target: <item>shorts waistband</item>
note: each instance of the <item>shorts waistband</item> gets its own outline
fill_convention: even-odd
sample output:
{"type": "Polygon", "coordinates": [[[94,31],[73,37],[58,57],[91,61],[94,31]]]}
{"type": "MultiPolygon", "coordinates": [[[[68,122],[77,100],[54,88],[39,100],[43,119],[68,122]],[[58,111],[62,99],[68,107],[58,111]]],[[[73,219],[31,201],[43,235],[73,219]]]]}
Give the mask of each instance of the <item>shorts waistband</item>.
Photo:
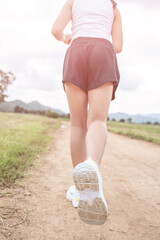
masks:
{"type": "Polygon", "coordinates": [[[74,39],[73,40],[71,43],[71,44],[83,42],[103,42],[108,44],[112,46],[112,43],[108,40],[104,38],[90,37],[78,37],[74,39]]]}

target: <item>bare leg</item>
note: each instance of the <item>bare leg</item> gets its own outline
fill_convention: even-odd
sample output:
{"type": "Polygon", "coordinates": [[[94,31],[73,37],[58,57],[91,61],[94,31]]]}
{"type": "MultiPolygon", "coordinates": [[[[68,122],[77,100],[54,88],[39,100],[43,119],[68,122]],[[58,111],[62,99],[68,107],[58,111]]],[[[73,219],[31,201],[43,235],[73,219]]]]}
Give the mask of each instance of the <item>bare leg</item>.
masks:
{"type": "Polygon", "coordinates": [[[65,83],[65,87],[68,101],[70,111],[71,125],[70,146],[71,155],[73,167],[74,167],[81,162],[85,161],[86,159],[86,143],[85,141],[87,129],[87,116],[88,108],[87,110],[88,104],[88,98],[87,94],[78,87],[71,83],[66,82],[68,83],[65,83]]]}
{"type": "Polygon", "coordinates": [[[88,129],[86,137],[87,157],[91,157],[97,164],[99,167],[103,155],[107,139],[107,119],[113,88],[113,83],[108,82],[110,83],[106,83],[99,87],[88,91],[89,106],[88,121],[87,120],[88,125],[88,129]]]}
{"type": "Polygon", "coordinates": [[[86,137],[86,132],[87,130],[82,127],[75,126],[73,125],[75,124],[71,125],[71,129],[70,146],[71,154],[73,166],[74,167],[81,162],[84,162],[82,161],[86,160],[86,145],[85,141],[86,137]]]}
{"type": "Polygon", "coordinates": [[[108,124],[103,122],[103,121],[96,120],[92,122],[89,127],[86,138],[87,152],[87,159],[88,157],[92,157],[92,158],[97,164],[99,166],[103,155],[107,139],[107,128],[106,124],[108,124]]]}

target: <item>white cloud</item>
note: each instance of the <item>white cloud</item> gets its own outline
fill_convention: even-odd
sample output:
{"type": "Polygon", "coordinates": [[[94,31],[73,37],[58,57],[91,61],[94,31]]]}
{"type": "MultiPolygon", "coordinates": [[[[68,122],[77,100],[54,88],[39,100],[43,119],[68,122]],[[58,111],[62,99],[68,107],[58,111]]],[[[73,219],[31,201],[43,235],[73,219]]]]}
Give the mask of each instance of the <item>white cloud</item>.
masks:
{"type": "Polygon", "coordinates": [[[34,58],[36,59],[30,59],[32,60],[28,61],[27,68],[28,69],[27,76],[29,82],[28,86],[33,88],[45,90],[50,91],[55,91],[59,89],[58,81],[59,79],[59,65],[52,65],[51,59],[50,58],[42,59],[37,58],[39,59],[34,58]]]}
{"type": "Polygon", "coordinates": [[[136,91],[139,87],[139,86],[143,84],[144,82],[143,78],[140,78],[142,77],[134,72],[136,72],[136,68],[135,66],[131,67],[127,66],[129,67],[124,68],[126,69],[121,70],[121,75],[119,88],[120,86],[121,90],[134,91],[136,91]]]}
{"type": "MultiPolygon", "coordinates": [[[[62,84],[62,71],[64,56],[68,46],[61,42],[54,39],[51,33],[51,28],[54,21],[58,15],[65,0],[49,0],[45,1],[41,0],[30,0],[26,1],[22,0],[7,0],[1,2],[0,29],[1,34],[0,43],[0,67],[14,73],[17,79],[9,89],[9,96],[8,100],[12,100],[18,98],[28,102],[33,100],[37,100],[44,104],[69,112],[66,96],[62,84]]],[[[134,0],[136,1],[117,0],[122,17],[124,40],[123,52],[117,55],[118,63],[121,77],[119,88],[117,89],[116,98],[111,104],[110,111],[124,111],[132,113],[141,112],[147,113],[155,111],[159,113],[159,92],[160,84],[159,80],[160,40],[160,31],[158,26],[160,19],[160,11],[158,8],[159,1],[155,1],[151,4],[149,0],[142,1],[134,0]]],[[[65,33],[71,30],[71,21],[66,28],[65,33]]]]}

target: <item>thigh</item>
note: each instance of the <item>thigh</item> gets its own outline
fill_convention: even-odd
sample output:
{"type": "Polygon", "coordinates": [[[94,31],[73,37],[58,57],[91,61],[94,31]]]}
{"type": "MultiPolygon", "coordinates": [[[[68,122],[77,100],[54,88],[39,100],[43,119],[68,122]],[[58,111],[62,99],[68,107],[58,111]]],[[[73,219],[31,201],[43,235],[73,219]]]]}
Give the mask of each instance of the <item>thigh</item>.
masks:
{"type": "Polygon", "coordinates": [[[88,103],[88,97],[87,93],[75,85],[69,82],[64,82],[65,86],[68,103],[70,111],[70,117],[72,126],[84,127],[87,128],[87,121],[88,103]]]}
{"type": "Polygon", "coordinates": [[[107,119],[110,103],[112,98],[113,86],[113,82],[109,82],[105,83],[99,87],[92,89],[88,91],[88,98],[89,108],[87,124],[89,127],[89,124],[93,122],[95,120],[99,120],[105,122],[107,121],[107,119]]]}

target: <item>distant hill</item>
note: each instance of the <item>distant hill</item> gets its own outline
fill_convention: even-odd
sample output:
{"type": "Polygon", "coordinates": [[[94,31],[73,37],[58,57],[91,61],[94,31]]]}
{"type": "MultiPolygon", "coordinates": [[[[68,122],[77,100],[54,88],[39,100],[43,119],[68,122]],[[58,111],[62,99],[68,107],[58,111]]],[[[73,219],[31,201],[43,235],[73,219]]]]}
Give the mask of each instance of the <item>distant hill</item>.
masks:
{"type": "MultiPolygon", "coordinates": [[[[21,107],[29,111],[30,110],[36,111],[50,110],[51,112],[55,112],[59,114],[67,114],[62,111],[58,109],[55,109],[51,107],[42,105],[37,101],[33,101],[29,103],[26,103],[20,100],[13,100],[15,101],[4,102],[0,103],[0,111],[5,112],[14,112],[14,108],[17,106],[21,107]]],[[[132,123],[141,123],[152,122],[150,123],[158,122],[160,125],[160,114],[156,113],[148,114],[134,114],[136,115],[127,114],[122,112],[119,112],[115,113],[109,113],[109,118],[112,120],[113,117],[116,121],[120,121],[119,120],[124,118],[127,123],[127,119],[130,118],[132,119],[132,123]]]]}
{"type": "Polygon", "coordinates": [[[146,115],[140,114],[134,114],[136,115],[127,114],[122,112],[119,112],[115,113],[109,113],[109,117],[110,119],[114,118],[117,122],[118,121],[121,119],[125,119],[126,122],[128,118],[131,118],[133,123],[144,123],[148,122],[148,121],[152,123],[157,122],[159,122],[160,124],[160,114],[144,114],[146,115]]]}
{"type": "Polygon", "coordinates": [[[14,108],[17,106],[24,108],[24,109],[29,111],[30,110],[36,111],[36,110],[38,111],[49,110],[53,112],[55,112],[59,114],[65,114],[65,113],[58,109],[55,109],[51,107],[47,106],[45,106],[41,104],[37,101],[33,101],[29,103],[26,103],[20,100],[13,100],[15,101],[1,102],[0,105],[0,111],[5,112],[14,112],[14,108]]]}
{"type": "Polygon", "coordinates": [[[157,114],[152,113],[154,114],[149,114],[145,116],[150,117],[160,119],[160,114],[155,113],[157,114]]]}

